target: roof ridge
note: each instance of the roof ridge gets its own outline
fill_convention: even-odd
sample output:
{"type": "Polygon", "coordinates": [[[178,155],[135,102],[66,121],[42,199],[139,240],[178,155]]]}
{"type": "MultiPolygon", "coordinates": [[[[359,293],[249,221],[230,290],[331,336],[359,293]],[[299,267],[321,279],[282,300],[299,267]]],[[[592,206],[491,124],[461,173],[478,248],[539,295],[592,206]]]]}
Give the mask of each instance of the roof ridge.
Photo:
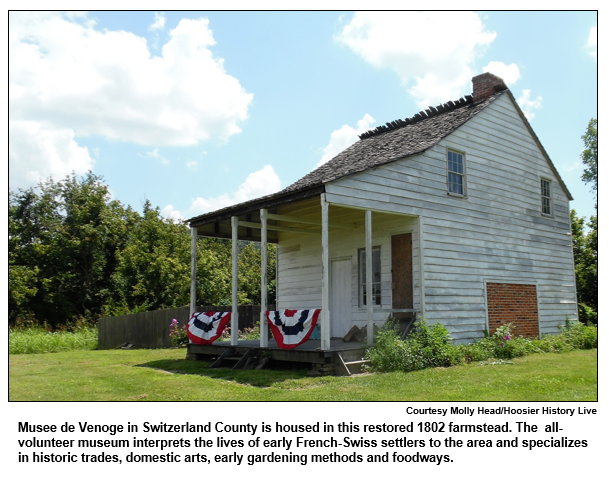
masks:
{"type": "Polygon", "coordinates": [[[465,96],[455,101],[448,101],[447,103],[441,104],[435,107],[429,106],[428,109],[420,111],[410,118],[400,119],[390,122],[367,131],[359,135],[360,140],[379,135],[386,132],[391,131],[410,125],[417,123],[425,119],[433,117],[456,109],[464,106],[473,104],[473,99],[472,95],[465,95],[465,96]]]}

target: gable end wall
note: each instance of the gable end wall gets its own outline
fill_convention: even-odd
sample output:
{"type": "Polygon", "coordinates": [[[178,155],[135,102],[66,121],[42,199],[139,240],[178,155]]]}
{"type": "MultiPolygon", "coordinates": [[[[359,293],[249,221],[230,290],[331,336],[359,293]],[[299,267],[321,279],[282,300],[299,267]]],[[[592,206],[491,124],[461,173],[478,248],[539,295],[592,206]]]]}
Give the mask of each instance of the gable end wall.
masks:
{"type": "MultiPolygon", "coordinates": [[[[541,334],[558,332],[557,326],[564,323],[567,315],[576,319],[577,313],[572,256],[568,199],[548,163],[507,95],[502,96],[423,155],[404,159],[326,184],[328,202],[424,216],[424,270],[426,297],[426,317],[430,322],[439,321],[446,326],[457,343],[482,337],[487,321],[484,282],[535,283],[538,291],[539,327],[541,334]],[[468,198],[447,195],[446,176],[446,148],[466,152],[468,198]],[[541,216],[540,177],[552,179],[554,213],[552,217],[541,216]]],[[[415,288],[420,287],[415,274],[415,288]]]]}

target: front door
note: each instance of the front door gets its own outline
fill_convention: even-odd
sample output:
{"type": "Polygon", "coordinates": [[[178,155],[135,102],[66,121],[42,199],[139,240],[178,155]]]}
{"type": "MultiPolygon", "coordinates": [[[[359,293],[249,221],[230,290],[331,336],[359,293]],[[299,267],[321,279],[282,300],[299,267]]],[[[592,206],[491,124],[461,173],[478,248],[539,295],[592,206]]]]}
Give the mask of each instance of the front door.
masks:
{"type": "MultiPolygon", "coordinates": [[[[392,309],[413,309],[413,284],[412,261],[412,233],[397,235],[392,236],[392,309]]],[[[393,317],[397,319],[403,320],[412,318],[412,313],[394,313],[393,317]]]]}
{"type": "Polygon", "coordinates": [[[351,310],[351,259],[331,260],[330,295],[330,301],[331,337],[342,337],[348,332],[352,325],[351,310]]]}

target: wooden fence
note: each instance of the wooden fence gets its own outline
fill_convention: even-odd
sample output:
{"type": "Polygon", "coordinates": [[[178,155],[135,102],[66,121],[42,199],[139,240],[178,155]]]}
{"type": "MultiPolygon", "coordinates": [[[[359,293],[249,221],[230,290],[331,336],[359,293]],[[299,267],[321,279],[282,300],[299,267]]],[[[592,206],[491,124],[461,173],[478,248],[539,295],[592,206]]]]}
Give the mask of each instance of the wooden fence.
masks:
{"type": "MultiPolygon", "coordinates": [[[[100,319],[98,325],[98,348],[104,350],[115,348],[125,343],[129,343],[138,348],[167,348],[172,346],[169,337],[170,325],[175,317],[180,326],[187,324],[189,319],[189,307],[180,307],[182,308],[167,309],[137,313],[128,315],[100,319]]],[[[239,329],[253,326],[260,318],[261,306],[239,306],[239,329]]],[[[196,306],[197,312],[214,310],[224,312],[232,312],[232,306],[196,306]]],[[[274,306],[268,307],[271,311],[274,306]]]]}

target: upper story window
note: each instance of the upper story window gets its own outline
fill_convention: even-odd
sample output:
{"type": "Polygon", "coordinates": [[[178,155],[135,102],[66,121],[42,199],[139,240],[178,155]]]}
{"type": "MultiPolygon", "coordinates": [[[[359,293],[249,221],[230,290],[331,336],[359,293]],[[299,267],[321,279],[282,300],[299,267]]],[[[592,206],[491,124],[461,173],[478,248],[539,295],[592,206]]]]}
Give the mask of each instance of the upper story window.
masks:
{"type": "Polygon", "coordinates": [[[551,185],[551,181],[546,179],[541,178],[541,188],[542,210],[542,215],[552,215],[552,200],[551,185]]]}
{"type": "MultiPolygon", "coordinates": [[[[373,306],[377,306],[381,305],[381,266],[380,247],[377,246],[372,248],[372,302],[373,306]]],[[[365,307],[367,304],[366,289],[366,253],[365,249],[359,249],[359,307],[365,307]]]]}
{"type": "Polygon", "coordinates": [[[466,192],[465,175],[465,158],[463,153],[447,150],[447,171],[448,193],[456,195],[465,196],[466,192]]]}

